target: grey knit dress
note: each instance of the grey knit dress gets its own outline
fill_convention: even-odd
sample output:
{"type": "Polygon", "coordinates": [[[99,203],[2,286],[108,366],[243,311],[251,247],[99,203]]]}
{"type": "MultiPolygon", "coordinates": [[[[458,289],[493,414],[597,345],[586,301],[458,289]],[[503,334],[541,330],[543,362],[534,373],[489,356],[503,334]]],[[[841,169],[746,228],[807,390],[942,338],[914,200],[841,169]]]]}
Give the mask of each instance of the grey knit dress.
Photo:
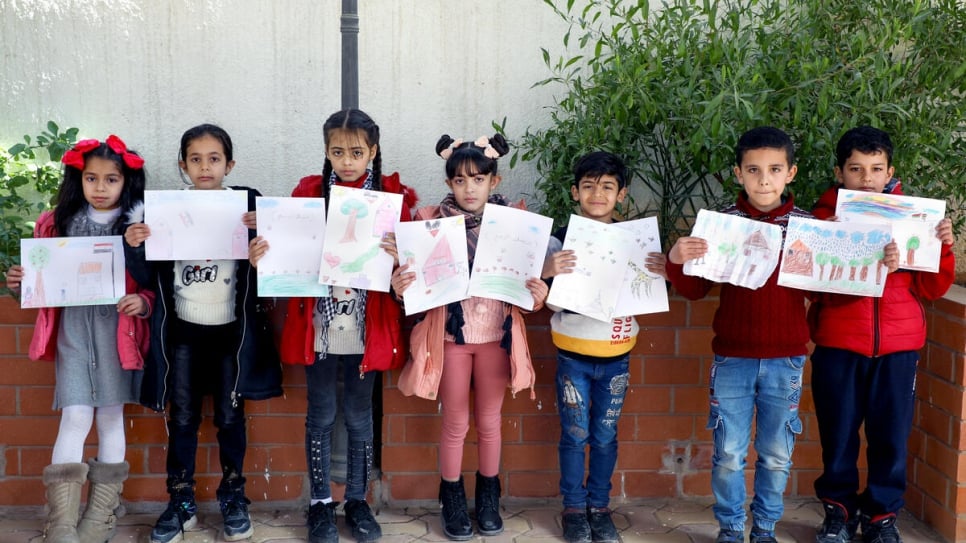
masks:
{"type": "MultiPolygon", "coordinates": [[[[59,322],[55,363],[56,382],[53,409],[74,405],[83,405],[99,407],[128,403],[137,403],[143,372],[138,370],[125,370],[121,367],[117,347],[118,315],[116,305],[105,305],[68,307],[62,309],[59,322]]],[[[111,226],[112,220],[106,225],[91,219],[89,206],[73,217],[68,227],[68,236],[101,236],[112,235],[111,226]]]]}

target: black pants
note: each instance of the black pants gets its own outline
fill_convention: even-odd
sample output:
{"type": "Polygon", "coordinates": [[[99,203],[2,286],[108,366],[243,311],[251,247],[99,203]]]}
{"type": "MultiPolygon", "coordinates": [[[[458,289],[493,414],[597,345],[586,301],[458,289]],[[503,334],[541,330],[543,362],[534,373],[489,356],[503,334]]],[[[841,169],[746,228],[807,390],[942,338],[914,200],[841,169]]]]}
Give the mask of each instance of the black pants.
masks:
{"type": "Polygon", "coordinates": [[[907,443],[910,435],[913,413],[918,352],[906,351],[875,358],[866,357],[850,351],[817,346],[812,356],[812,389],[822,449],[823,473],[814,483],[818,498],[842,504],[852,516],[858,510],[872,517],[888,513],[896,513],[904,504],[903,496],[906,486],[907,443]],[[860,446],[859,428],[864,423],[868,472],[866,490],[859,496],[859,476],[857,463],[860,446]]]}
{"type": "Polygon", "coordinates": [[[237,375],[235,352],[237,344],[237,333],[235,323],[217,326],[208,326],[176,321],[173,332],[174,348],[169,370],[168,382],[170,402],[168,454],[166,463],[169,489],[188,486],[193,488],[199,429],[202,417],[202,403],[204,396],[210,394],[213,399],[214,424],[218,431],[219,457],[223,473],[220,489],[233,490],[245,484],[241,474],[247,445],[246,424],[243,401],[232,397],[237,375]]]}

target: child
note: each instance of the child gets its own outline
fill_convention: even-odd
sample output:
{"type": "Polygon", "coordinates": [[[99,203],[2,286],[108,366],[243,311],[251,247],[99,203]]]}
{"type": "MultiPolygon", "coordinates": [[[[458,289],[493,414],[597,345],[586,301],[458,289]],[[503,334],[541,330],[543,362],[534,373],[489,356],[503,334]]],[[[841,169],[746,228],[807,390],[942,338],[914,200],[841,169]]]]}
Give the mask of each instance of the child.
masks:
{"type": "MultiPolygon", "coordinates": [[[[148,361],[140,403],[160,412],[170,400],[166,469],[169,504],[152,529],[151,543],[167,543],[178,540],[196,524],[195,464],[204,395],[211,393],[223,476],[216,493],[224,521],[223,537],[227,542],[248,538],[253,534],[244,487],[243,464],[247,443],[244,401],[264,399],[281,395],[281,370],[264,313],[256,306],[255,283],[248,260],[203,260],[156,262],[150,269],[145,265],[143,243],[150,235],[149,225],[137,222],[124,233],[130,259],[141,264],[138,281],[147,281],[157,292],[159,303],[152,320],[152,356],[148,361]],[[204,273],[187,273],[199,269],[204,273]]],[[[232,141],[224,129],[206,123],[187,130],[181,138],[179,167],[188,177],[194,190],[246,190],[249,210],[242,219],[249,229],[255,228],[254,199],[260,193],[247,187],[223,187],[223,181],[234,166],[232,141]]]]}
{"type": "MultiPolygon", "coordinates": [[[[443,531],[452,540],[468,540],[474,535],[468,514],[462,472],[463,446],[469,426],[470,390],[474,393],[474,416],[477,425],[479,469],[476,474],[476,515],[481,535],[494,535],[503,531],[503,522],[499,514],[501,435],[501,411],[506,388],[510,387],[512,394],[534,384],[521,310],[503,301],[473,297],[430,310],[414,328],[411,337],[412,362],[403,368],[398,385],[403,392],[434,400],[438,396],[442,406],[442,425],[439,451],[441,475],[440,496],[443,531]]],[[[485,204],[510,205],[503,195],[492,193],[502,180],[497,174],[497,159],[509,151],[503,136],[482,137],[473,142],[455,141],[445,134],[436,145],[436,152],[446,160],[446,184],[452,190],[438,206],[428,206],[417,211],[416,219],[421,220],[462,215],[466,220],[467,248],[471,270],[485,204]]],[[[405,264],[394,271],[391,280],[393,292],[400,297],[416,277],[405,264]]],[[[548,292],[546,283],[535,277],[527,280],[526,285],[533,298],[535,311],[541,308],[548,292]]]]}
{"type": "MultiPolygon", "coordinates": [[[[710,412],[708,428],[713,430],[714,450],[712,473],[712,490],[716,500],[713,510],[720,528],[716,543],[743,542],[746,516],[743,506],[746,494],[744,471],[753,415],[757,410],[755,448],[758,455],[754,481],[754,497],[750,506],[753,519],[750,543],[775,543],[775,525],[783,514],[783,492],[786,487],[795,439],[802,427],[798,412],[808,338],[803,291],[777,285],[778,267],[763,286],[754,290],[726,283],[720,285],[720,303],[713,319],[714,338],[711,343],[715,358],[710,371],[710,412]]],[[[794,207],[792,195],[783,195],[785,187],[795,178],[794,149],[790,136],[775,128],[759,127],[744,133],[738,141],[734,173],[742,189],[735,205],[725,209],[725,213],[781,226],[784,233],[789,217],[811,217],[808,213],[794,207]]],[[[703,256],[707,251],[707,240],[682,236],[668,254],[667,274],[674,287],[688,299],[696,300],[705,296],[715,283],[702,278],[683,274],[683,263],[703,256]]]]}
{"type": "MultiPolygon", "coordinates": [[[[284,362],[305,365],[308,406],[306,421],[305,451],[311,486],[310,506],[308,512],[308,539],[310,543],[337,543],[338,533],[330,485],[330,465],[333,429],[337,411],[337,372],[341,370],[344,376],[343,412],[348,436],[348,460],[344,510],[347,524],[358,542],[379,540],[382,533],[366,500],[373,457],[372,395],[378,371],[402,367],[405,351],[400,325],[402,314],[398,304],[386,293],[347,288],[332,288],[332,298],[291,298],[282,336],[282,358],[284,362]]],[[[351,109],[337,112],[327,119],[323,127],[326,156],[322,175],[302,178],[291,194],[295,197],[327,197],[333,184],[371,190],[404,194],[403,220],[410,220],[410,208],[416,204],[416,192],[401,184],[398,174],[382,176],[379,127],[365,112],[351,109]]],[[[269,248],[267,241],[257,236],[250,244],[250,260],[254,266],[269,248]]]]}
{"type": "MultiPolygon", "coordinates": [[[[901,542],[895,523],[906,486],[907,443],[910,433],[914,407],[916,369],[926,337],[925,312],[919,298],[933,300],[941,297],[953,283],[955,266],[951,220],[943,218],[936,230],[942,244],[939,273],[902,270],[888,274],[881,298],[822,293],[815,295],[809,310],[809,322],[815,347],[812,357],[812,390],[822,449],[823,473],[814,483],[818,497],[822,500],[826,515],[815,541],[822,543],[850,541],[861,521],[863,541],[881,543],[901,542]],[[859,428],[865,425],[868,473],[865,491],[860,495],[857,460],[860,446],[859,428]]],[[[814,211],[816,218],[833,220],[839,188],[877,193],[903,194],[892,165],[893,145],[887,133],[864,125],[847,131],[837,142],[835,176],[838,183],[822,195],[814,211]]],[[[898,267],[898,248],[894,241],[887,245],[883,262],[891,271],[898,267]]]]}
{"type": "MultiPolygon", "coordinates": [[[[54,361],[56,382],[53,407],[63,411],[50,465],[42,470],[49,512],[44,531],[45,542],[107,541],[113,536],[123,483],[129,476],[122,405],[137,402],[148,339],[147,319],[155,296],[139,287],[130,274],[125,274],[126,293],[115,306],[107,305],[40,308],[29,350],[30,359],[54,361]],[[96,418],[99,449],[96,458],[83,463],[84,442],[96,418]],[[89,479],[91,484],[84,516],[78,521],[82,485],[89,479]]],[[[125,213],[143,198],[145,182],[142,159],[113,134],[103,142],[94,139],[82,140],[63,155],[64,175],[53,210],[39,215],[34,232],[35,238],[120,235],[125,225],[125,213]]],[[[7,286],[17,295],[24,277],[23,267],[14,265],[6,273],[7,286]]]]}
{"type": "MultiPolygon", "coordinates": [[[[559,445],[560,485],[564,508],[562,519],[564,538],[570,543],[615,542],[619,540],[608,506],[612,476],[618,453],[617,426],[629,379],[629,353],[635,344],[639,328],[634,316],[619,317],[608,323],[550,306],[555,312],[550,320],[552,337],[559,351],[556,378],[557,402],[561,424],[561,435],[559,445]],[[585,448],[590,444],[589,472],[585,483],[585,448]],[[623,330],[616,339],[613,330],[623,330]]],[[[577,160],[571,194],[578,204],[581,216],[606,223],[615,223],[614,208],[626,197],[627,171],[621,158],[608,152],[592,152],[577,160]]],[[[576,263],[574,251],[561,251],[568,227],[563,227],[551,236],[542,276],[549,279],[562,273],[572,273],[576,263]]],[[[663,277],[666,259],[662,253],[650,253],[645,263],[648,270],[663,277]]]]}

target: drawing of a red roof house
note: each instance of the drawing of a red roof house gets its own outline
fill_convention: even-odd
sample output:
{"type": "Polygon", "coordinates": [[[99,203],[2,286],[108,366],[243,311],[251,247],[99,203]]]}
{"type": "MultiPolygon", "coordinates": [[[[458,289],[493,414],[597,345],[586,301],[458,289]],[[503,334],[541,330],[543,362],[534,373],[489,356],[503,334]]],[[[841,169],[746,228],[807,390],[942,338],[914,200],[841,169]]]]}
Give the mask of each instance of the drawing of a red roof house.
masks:
{"type": "Polygon", "coordinates": [[[789,246],[785,248],[782,264],[782,271],[786,273],[811,277],[813,273],[814,262],[812,249],[801,239],[797,239],[789,246]]]}
{"type": "Polygon", "coordinates": [[[447,239],[444,237],[439,239],[436,245],[424,264],[422,271],[426,286],[430,286],[436,283],[447,279],[457,274],[456,265],[447,239]]]}

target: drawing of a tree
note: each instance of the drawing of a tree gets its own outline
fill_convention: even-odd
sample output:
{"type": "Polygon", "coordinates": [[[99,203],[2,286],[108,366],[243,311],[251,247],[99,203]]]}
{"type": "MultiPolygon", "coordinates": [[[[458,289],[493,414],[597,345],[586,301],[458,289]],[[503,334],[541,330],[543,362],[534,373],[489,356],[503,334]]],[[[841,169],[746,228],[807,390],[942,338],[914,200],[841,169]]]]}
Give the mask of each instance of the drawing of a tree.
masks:
{"type": "Polygon", "coordinates": [[[862,258],[862,267],[860,273],[860,281],[865,282],[868,277],[869,266],[875,261],[873,256],[869,255],[862,258]]]}
{"type": "Polygon", "coordinates": [[[906,258],[908,265],[913,266],[914,264],[915,251],[920,248],[921,241],[918,236],[912,236],[906,241],[907,258],[906,258]]]}
{"type": "Polygon", "coordinates": [[[820,272],[819,279],[820,281],[824,280],[824,275],[825,267],[830,261],[831,256],[827,253],[821,252],[815,255],[815,262],[819,267],[820,272]]]}
{"type": "Polygon", "coordinates": [[[42,270],[50,261],[50,252],[48,248],[43,246],[37,246],[31,249],[28,257],[32,267],[36,269],[37,276],[36,277],[34,292],[35,305],[42,306],[46,304],[45,297],[45,293],[42,270]]]}
{"type": "Polygon", "coordinates": [[[844,270],[844,261],[838,256],[831,256],[831,273],[830,280],[839,280],[841,277],[844,270]]]}
{"type": "Polygon", "coordinates": [[[855,281],[857,269],[861,262],[860,258],[854,258],[849,260],[850,272],[849,277],[849,281],[855,281]]]}
{"type": "MultiPolygon", "coordinates": [[[[866,236],[864,232],[859,231],[855,231],[850,236],[852,244],[857,251],[860,250],[866,236]]],[[[857,269],[861,261],[860,257],[849,260],[850,270],[849,280],[854,282],[857,269]]]]}
{"type": "Polygon", "coordinates": [[[876,269],[876,285],[880,285],[882,282],[882,272],[883,266],[877,264],[884,258],[884,250],[880,250],[875,253],[876,264],[877,262],[876,269]]]}
{"type": "Polygon", "coordinates": [[[368,208],[364,202],[356,199],[348,199],[342,205],[340,209],[341,213],[349,217],[344,236],[339,243],[347,243],[357,241],[355,235],[356,219],[366,217],[368,213],[368,208]]]}

